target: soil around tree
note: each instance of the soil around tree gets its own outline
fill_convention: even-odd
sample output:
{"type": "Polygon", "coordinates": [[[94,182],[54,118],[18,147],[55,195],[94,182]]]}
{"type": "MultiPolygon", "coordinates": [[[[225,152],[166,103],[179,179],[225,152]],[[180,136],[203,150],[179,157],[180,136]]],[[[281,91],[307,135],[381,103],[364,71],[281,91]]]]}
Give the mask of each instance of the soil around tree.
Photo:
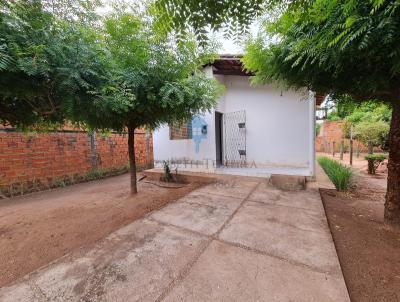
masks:
{"type": "Polygon", "coordinates": [[[387,170],[385,166],[381,167],[376,176],[366,174],[366,163],[355,163],[354,187],[349,192],[343,193],[332,190],[320,190],[328,220],[350,296],[352,302],[365,301],[378,301],[382,302],[391,301],[400,301],[400,228],[387,225],[383,221],[386,186],[387,170]]]}
{"type": "Polygon", "coordinates": [[[177,188],[167,188],[144,182],[138,182],[138,194],[131,196],[129,174],[123,175],[102,180],[79,184],[60,189],[23,196],[0,201],[0,287],[9,284],[25,275],[74,250],[81,248],[89,248],[112,232],[142,217],[151,211],[158,209],[175,200],[187,194],[199,186],[199,184],[190,184],[177,188]]]}

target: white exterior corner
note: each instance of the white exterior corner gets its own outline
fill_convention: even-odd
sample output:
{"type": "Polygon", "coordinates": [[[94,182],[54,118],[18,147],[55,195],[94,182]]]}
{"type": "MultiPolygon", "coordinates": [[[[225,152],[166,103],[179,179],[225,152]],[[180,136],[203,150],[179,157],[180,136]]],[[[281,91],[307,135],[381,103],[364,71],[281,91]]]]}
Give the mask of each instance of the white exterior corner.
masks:
{"type": "Polygon", "coordinates": [[[316,150],[315,143],[316,131],[315,127],[316,119],[316,96],[315,92],[310,91],[309,94],[309,103],[310,131],[311,135],[309,140],[310,148],[309,146],[310,164],[310,175],[312,179],[314,179],[316,175],[316,150]]]}

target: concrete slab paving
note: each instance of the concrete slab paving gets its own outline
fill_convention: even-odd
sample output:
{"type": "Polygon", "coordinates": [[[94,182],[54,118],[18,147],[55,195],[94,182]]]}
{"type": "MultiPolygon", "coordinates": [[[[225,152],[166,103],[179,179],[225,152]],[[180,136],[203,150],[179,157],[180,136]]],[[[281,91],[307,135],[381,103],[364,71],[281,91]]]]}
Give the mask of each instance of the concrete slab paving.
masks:
{"type": "Polygon", "coordinates": [[[252,194],[250,195],[249,200],[262,202],[272,204],[288,206],[307,210],[316,212],[321,215],[325,216],[324,209],[322,203],[320,199],[319,191],[317,189],[311,190],[301,190],[292,192],[290,191],[283,191],[275,188],[270,185],[266,184],[260,184],[252,194]]]}
{"type": "Polygon", "coordinates": [[[325,229],[326,221],[324,217],[312,212],[306,210],[279,205],[265,203],[259,202],[248,201],[241,210],[245,211],[248,207],[252,207],[254,212],[258,212],[258,215],[263,217],[263,223],[274,223],[280,225],[284,225],[302,230],[307,231],[325,234],[330,235],[329,231],[326,227],[325,229]]]}
{"type": "Polygon", "coordinates": [[[198,193],[188,195],[180,200],[156,212],[150,216],[153,219],[163,223],[170,224],[208,235],[213,235],[219,230],[237,208],[242,200],[230,197],[214,195],[201,192],[196,192],[198,193]]]}
{"type": "Polygon", "coordinates": [[[220,180],[216,183],[210,184],[199,189],[198,192],[206,193],[225,196],[237,198],[243,198],[247,197],[250,192],[260,183],[253,180],[249,181],[244,178],[229,178],[226,180],[220,180]]]}
{"type": "Polygon", "coordinates": [[[305,268],[293,265],[285,261],[219,242],[214,240],[209,247],[201,256],[185,279],[169,293],[164,301],[170,302],[185,301],[254,301],[283,302],[287,301],[310,302],[326,302],[349,301],[347,292],[342,290],[345,286],[342,278],[309,270],[305,268]]]}
{"type": "Polygon", "coordinates": [[[179,202],[185,202],[205,205],[214,207],[227,209],[233,213],[234,209],[235,211],[241,202],[242,202],[243,198],[230,197],[219,195],[200,192],[196,190],[190,193],[184,197],[179,200],[179,202]]]}
{"type": "Polygon", "coordinates": [[[26,277],[21,282],[14,285],[0,290],[0,301],[112,301],[155,301],[174,279],[178,278],[180,271],[194,259],[202,248],[206,244],[208,239],[180,229],[161,225],[155,222],[146,220],[140,220],[121,229],[108,237],[93,249],[87,252],[68,256],[26,277]]]}
{"type": "Polygon", "coordinates": [[[182,301],[340,301],[349,302],[348,295],[319,194],[314,190],[291,192],[282,191],[268,186],[264,180],[229,177],[199,189],[160,210],[113,233],[89,250],[84,250],[68,255],[25,277],[13,285],[0,289],[0,301],[182,301]]]}
{"type": "Polygon", "coordinates": [[[242,245],[302,265],[308,266],[313,269],[318,271],[336,273],[340,273],[340,268],[331,236],[328,229],[324,226],[322,222],[311,218],[314,215],[309,215],[304,211],[288,207],[284,208],[277,206],[271,206],[260,203],[252,202],[247,202],[239,210],[235,216],[226,226],[219,236],[219,238],[225,241],[242,245]],[[291,217],[295,220],[290,221],[291,217]],[[300,216],[297,219],[296,214],[300,216]]]}

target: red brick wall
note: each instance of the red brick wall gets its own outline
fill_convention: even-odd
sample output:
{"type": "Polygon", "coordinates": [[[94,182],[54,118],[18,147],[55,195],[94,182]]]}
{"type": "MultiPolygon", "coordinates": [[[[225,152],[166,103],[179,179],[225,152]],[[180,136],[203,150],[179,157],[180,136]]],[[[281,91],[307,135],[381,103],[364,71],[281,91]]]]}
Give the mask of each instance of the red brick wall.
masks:
{"type": "MultiPolygon", "coordinates": [[[[128,138],[127,134],[120,135],[118,134],[112,134],[108,136],[103,136],[97,134],[96,140],[97,162],[98,168],[110,168],[127,164],[128,162],[128,138]]],[[[135,153],[136,163],[138,167],[144,167],[153,163],[152,137],[150,136],[146,139],[146,132],[142,130],[137,130],[135,133],[135,153]]]]}
{"type": "MultiPolygon", "coordinates": [[[[340,144],[342,140],[344,141],[345,146],[345,150],[347,150],[349,145],[349,139],[343,139],[343,136],[342,126],[343,122],[341,121],[324,121],[321,125],[319,134],[316,138],[316,152],[332,152],[333,148],[333,142],[335,142],[335,152],[340,152],[340,144]]],[[[353,140],[354,151],[358,150],[363,153],[368,151],[367,147],[357,140],[353,140]]]]}
{"type": "MultiPolygon", "coordinates": [[[[77,131],[69,131],[35,134],[28,134],[0,129],[0,190],[5,194],[9,195],[10,188],[20,193],[42,189],[53,186],[55,181],[68,178],[70,182],[83,181],[85,173],[98,169],[120,171],[128,165],[127,134],[112,134],[106,137],[96,133],[93,138],[85,132],[77,131]]],[[[139,169],[152,165],[153,161],[152,139],[151,135],[146,135],[144,130],[137,130],[135,137],[136,158],[139,169]]]]}

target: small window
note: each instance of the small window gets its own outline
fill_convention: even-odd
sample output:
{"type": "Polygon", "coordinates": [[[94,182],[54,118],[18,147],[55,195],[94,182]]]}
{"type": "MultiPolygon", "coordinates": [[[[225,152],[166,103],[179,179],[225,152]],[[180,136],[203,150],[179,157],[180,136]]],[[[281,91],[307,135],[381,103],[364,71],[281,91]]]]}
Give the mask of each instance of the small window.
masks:
{"type": "Polygon", "coordinates": [[[170,140],[190,139],[192,138],[192,122],[190,121],[185,123],[175,124],[169,125],[170,133],[170,140]]]}

